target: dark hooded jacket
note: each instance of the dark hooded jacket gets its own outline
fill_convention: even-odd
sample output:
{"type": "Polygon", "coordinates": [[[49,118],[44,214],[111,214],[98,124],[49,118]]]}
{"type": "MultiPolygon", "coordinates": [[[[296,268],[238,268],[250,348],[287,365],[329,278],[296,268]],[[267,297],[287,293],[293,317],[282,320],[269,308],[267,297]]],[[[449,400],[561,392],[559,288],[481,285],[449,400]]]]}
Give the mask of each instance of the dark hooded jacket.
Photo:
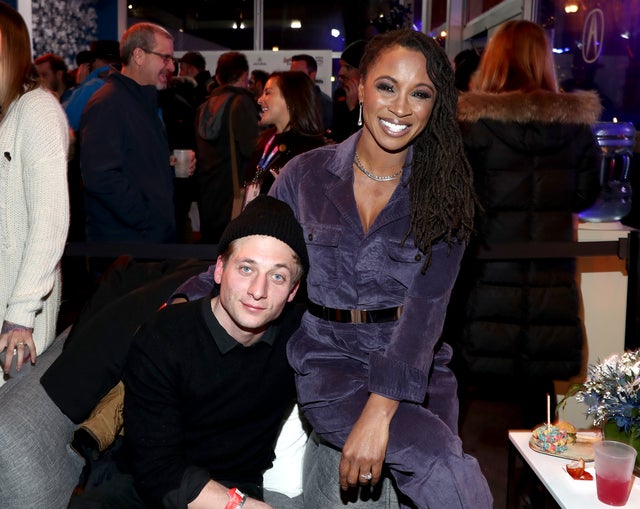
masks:
{"type": "MultiPolygon", "coordinates": [[[[528,93],[464,93],[460,95],[458,115],[469,160],[473,169],[475,186],[483,212],[477,212],[475,224],[477,235],[473,242],[486,248],[509,242],[529,242],[570,241],[575,239],[574,214],[589,207],[599,194],[599,166],[600,154],[589,125],[598,120],[601,110],[599,99],[594,92],[560,93],[537,91],[528,93]]],[[[510,378],[525,381],[565,379],[580,372],[583,344],[582,325],[579,316],[579,290],[575,281],[575,259],[545,259],[480,261],[475,256],[476,250],[473,245],[467,252],[449,309],[446,331],[447,340],[456,347],[456,371],[478,378],[488,379],[495,378],[504,383],[510,378]]]]}
{"type": "Polygon", "coordinates": [[[244,178],[244,167],[255,149],[258,136],[258,118],[254,99],[250,92],[246,89],[225,84],[214,89],[207,101],[200,105],[196,117],[196,148],[197,166],[194,179],[197,189],[201,239],[206,243],[216,243],[232,216],[234,191],[232,169],[231,130],[232,126],[237,165],[238,181],[241,185],[244,178]]]}

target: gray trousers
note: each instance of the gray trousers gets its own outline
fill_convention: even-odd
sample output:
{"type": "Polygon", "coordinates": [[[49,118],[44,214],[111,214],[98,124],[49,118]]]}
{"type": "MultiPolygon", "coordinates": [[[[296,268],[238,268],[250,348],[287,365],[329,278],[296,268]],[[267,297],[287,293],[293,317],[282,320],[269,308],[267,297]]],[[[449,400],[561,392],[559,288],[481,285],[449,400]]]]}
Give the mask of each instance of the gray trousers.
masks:
{"type": "Polygon", "coordinates": [[[316,436],[312,434],[305,451],[303,481],[304,509],[335,509],[341,507],[347,507],[353,509],[395,509],[399,507],[398,497],[388,474],[383,475],[382,479],[374,488],[366,487],[353,488],[347,491],[341,491],[339,484],[339,467],[341,452],[318,441],[316,436]]]}
{"type": "Polygon", "coordinates": [[[78,481],[84,460],[68,446],[75,426],[50,399],[39,382],[41,376],[61,351],[66,335],[60,335],[46,351],[38,357],[37,363],[33,368],[29,366],[23,375],[7,381],[0,389],[0,508],[7,509],[43,508],[52,509],[66,508],[72,491],[78,481]]]}

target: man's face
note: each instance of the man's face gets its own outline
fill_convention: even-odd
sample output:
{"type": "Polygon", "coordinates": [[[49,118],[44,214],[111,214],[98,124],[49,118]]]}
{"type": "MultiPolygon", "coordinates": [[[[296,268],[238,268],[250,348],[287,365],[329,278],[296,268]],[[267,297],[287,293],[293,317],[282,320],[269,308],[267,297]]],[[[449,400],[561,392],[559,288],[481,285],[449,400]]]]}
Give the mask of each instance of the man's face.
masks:
{"type": "Polygon", "coordinates": [[[255,98],[257,99],[262,95],[263,91],[263,83],[259,80],[255,79],[255,75],[252,73],[250,79],[248,83],[248,88],[255,98]]]}
{"type": "Polygon", "coordinates": [[[293,71],[298,71],[303,72],[308,75],[310,74],[306,63],[304,60],[299,60],[295,61],[291,61],[290,70],[293,71]]]}
{"type": "Polygon", "coordinates": [[[141,53],[139,60],[140,66],[137,73],[137,77],[136,81],[141,85],[153,85],[159,90],[166,88],[169,78],[175,70],[173,59],[173,42],[170,38],[156,35],[154,35],[154,44],[150,51],[141,53]]]}
{"type": "Polygon", "coordinates": [[[184,62],[179,63],[179,76],[186,76],[195,78],[195,77],[198,73],[198,69],[192,65],[188,63],[184,62]]]}
{"type": "Polygon", "coordinates": [[[218,256],[214,273],[214,281],[220,285],[220,296],[212,302],[213,313],[226,331],[241,344],[248,345],[257,341],[273,320],[279,316],[287,302],[292,302],[300,283],[293,283],[300,268],[294,257],[295,253],[287,244],[273,237],[261,235],[254,235],[237,239],[232,246],[232,251],[226,263],[218,256]]]}
{"type": "Polygon", "coordinates": [[[91,72],[91,64],[89,63],[83,63],[78,66],[78,67],[76,75],[76,79],[75,81],[78,85],[84,81],[88,76],[91,72]]]}
{"type": "Polygon", "coordinates": [[[61,86],[64,72],[60,71],[54,72],[51,67],[51,62],[45,62],[35,66],[37,70],[40,79],[43,85],[48,89],[57,93],[61,86]]]}
{"type": "Polygon", "coordinates": [[[291,61],[290,70],[293,71],[298,71],[306,73],[314,82],[317,72],[311,72],[307,66],[307,63],[303,60],[299,60],[295,61],[291,61]]]}
{"type": "Polygon", "coordinates": [[[343,60],[340,61],[341,66],[338,73],[338,79],[343,86],[350,80],[359,81],[360,75],[359,70],[349,64],[343,60]]]}

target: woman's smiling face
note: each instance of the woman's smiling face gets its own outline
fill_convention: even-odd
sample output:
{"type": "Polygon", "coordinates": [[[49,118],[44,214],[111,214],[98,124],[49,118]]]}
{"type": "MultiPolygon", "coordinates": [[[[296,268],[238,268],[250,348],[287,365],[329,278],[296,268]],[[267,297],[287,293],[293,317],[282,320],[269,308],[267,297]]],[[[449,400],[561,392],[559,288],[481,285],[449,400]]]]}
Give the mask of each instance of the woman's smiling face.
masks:
{"type": "Polygon", "coordinates": [[[364,136],[371,136],[379,146],[388,151],[397,151],[406,148],[426,127],[435,104],[436,96],[435,87],[427,73],[425,56],[418,51],[398,46],[394,46],[383,51],[367,70],[359,85],[359,97],[363,104],[364,136]]]}
{"type": "Polygon", "coordinates": [[[267,80],[264,88],[263,93],[258,100],[261,110],[261,114],[260,125],[274,125],[278,132],[282,132],[289,125],[290,117],[286,102],[282,94],[280,87],[279,81],[276,77],[272,77],[267,80]]]}

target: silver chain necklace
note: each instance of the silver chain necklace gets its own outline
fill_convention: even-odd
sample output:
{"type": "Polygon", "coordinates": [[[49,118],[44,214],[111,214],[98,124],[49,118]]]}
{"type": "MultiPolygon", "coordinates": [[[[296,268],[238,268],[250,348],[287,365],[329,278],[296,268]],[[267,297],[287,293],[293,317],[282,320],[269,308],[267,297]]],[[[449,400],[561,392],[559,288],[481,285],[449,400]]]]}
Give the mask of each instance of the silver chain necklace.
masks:
{"type": "Polygon", "coordinates": [[[391,181],[399,178],[403,171],[402,168],[396,172],[391,175],[385,176],[379,176],[372,173],[366,169],[360,160],[357,150],[355,154],[354,162],[357,168],[369,178],[373,180],[378,182],[382,182],[391,181]]]}

